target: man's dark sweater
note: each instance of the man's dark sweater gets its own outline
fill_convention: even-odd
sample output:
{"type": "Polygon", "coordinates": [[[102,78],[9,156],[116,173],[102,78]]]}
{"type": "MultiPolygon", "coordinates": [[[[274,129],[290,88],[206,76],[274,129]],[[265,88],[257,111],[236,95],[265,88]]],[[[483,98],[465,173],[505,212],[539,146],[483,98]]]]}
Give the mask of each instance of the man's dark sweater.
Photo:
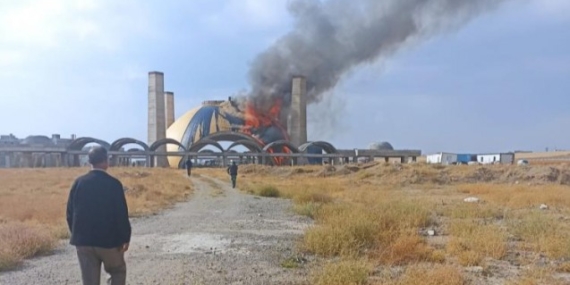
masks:
{"type": "Polygon", "coordinates": [[[237,176],[238,172],[238,166],[234,164],[233,164],[229,166],[227,170],[228,174],[229,174],[233,176],[237,176]]]}
{"type": "Polygon", "coordinates": [[[130,242],[131,234],[131,226],[128,217],[128,209],[122,184],[120,181],[105,172],[101,170],[91,170],[90,172],[76,179],[70,191],[67,206],[67,221],[71,234],[70,244],[77,246],[88,246],[106,248],[114,248],[130,242]]]}

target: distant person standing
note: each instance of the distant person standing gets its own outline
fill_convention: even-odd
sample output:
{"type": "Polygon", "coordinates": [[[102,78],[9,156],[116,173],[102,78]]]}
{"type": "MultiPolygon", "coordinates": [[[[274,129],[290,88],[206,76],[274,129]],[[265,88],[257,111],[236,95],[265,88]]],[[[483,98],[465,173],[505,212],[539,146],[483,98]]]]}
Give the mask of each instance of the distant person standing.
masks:
{"type": "Polygon", "coordinates": [[[230,166],[227,169],[227,173],[230,175],[232,183],[232,188],[235,188],[236,184],[237,177],[238,173],[238,167],[235,161],[232,161],[230,166]]]}
{"type": "Polygon", "coordinates": [[[185,165],[187,172],[187,176],[191,176],[191,171],[193,164],[190,158],[187,158],[186,163],[185,161],[185,165]]]}
{"type": "Polygon", "coordinates": [[[67,204],[67,221],[71,234],[70,244],[75,245],[81,272],[83,285],[100,285],[101,263],[106,271],[110,276],[107,284],[116,285],[126,285],[126,265],[123,254],[128,250],[131,236],[131,227],[128,215],[128,209],[123,188],[121,182],[106,172],[109,165],[107,150],[102,147],[94,147],[89,152],[88,156],[89,162],[92,166],[92,170],[76,179],[71,188],[67,204]]]}

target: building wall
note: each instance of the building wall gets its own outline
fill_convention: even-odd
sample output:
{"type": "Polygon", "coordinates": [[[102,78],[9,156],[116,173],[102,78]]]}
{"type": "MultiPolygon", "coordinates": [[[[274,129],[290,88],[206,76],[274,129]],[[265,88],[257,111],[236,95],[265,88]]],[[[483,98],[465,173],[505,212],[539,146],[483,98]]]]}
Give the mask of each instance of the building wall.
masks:
{"type": "Polygon", "coordinates": [[[503,153],[505,154],[501,154],[501,158],[500,160],[502,164],[513,164],[515,161],[515,154],[513,153],[503,153]]]}
{"type": "Polygon", "coordinates": [[[61,138],[59,134],[55,134],[50,138],[42,136],[29,136],[24,139],[19,139],[12,135],[0,135],[0,168],[34,167],[57,167],[62,166],[63,160],[60,153],[28,153],[14,152],[11,150],[15,147],[25,149],[43,149],[66,150],[73,140],[68,138],[61,138]],[[38,141],[37,137],[44,137],[38,141]]]}
{"type": "Polygon", "coordinates": [[[426,162],[429,164],[437,164],[441,163],[442,154],[433,154],[431,155],[427,155],[426,158],[426,162]]]}
{"type": "Polygon", "coordinates": [[[440,153],[438,154],[427,155],[426,158],[426,162],[432,164],[440,164],[449,165],[454,163],[457,162],[457,154],[447,153],[440,153]]]}
{"type": "Polygon", "coordinates": [[[457,161],[463,163],[468,163],[476,160],[477,158],[477,156],[472,154],[458,154],[457,157],[457,161]]]}
{"type": "Polygon", "coordinates": [[[477,161],[482,164],[490,164],[497,163],[501,161],[501,154],[486,154],[484,155],[478,155],[477,157],[477,161]]]}

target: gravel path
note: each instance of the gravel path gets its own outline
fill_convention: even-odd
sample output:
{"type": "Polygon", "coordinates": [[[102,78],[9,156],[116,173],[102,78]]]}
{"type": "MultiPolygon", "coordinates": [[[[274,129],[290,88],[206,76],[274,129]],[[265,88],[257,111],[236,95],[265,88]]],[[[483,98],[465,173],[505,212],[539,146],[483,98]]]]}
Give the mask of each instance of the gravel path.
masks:
{"type": "MultiPolygon", "coordinates": [[[[133,232],[130,248],[126,255],[129,284],[299,284],[306,280],[307,268],[286,269],[281,266],[282,261],[294,255],[295,243],[310,223],[308,219],[290,213],[290,202],[282,199],[261,198],[242,194],[220,181],[201,177],[192,177],[195,191],[190,201],[178,205],[157,215],[132,220],[133,232]]],[[[74,248],[64,241],[59,249],[52,255],[33,259],[25,262],[19,270],[0,273],[0,284],[10,285],[57,284],[80,284],[80,273],[74,248]]]]}

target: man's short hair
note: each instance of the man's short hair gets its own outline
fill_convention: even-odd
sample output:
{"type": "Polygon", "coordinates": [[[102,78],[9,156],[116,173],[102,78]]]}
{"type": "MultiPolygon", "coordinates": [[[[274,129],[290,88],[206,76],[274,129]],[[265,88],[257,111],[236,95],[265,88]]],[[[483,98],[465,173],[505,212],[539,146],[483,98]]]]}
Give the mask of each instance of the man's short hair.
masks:
{"type": "Polygon", "coordinates": [[[91,149],[88,154],[88,160],[90,164],[95,165],[105,162],[108,160],[108,156],[107,151],[104,147],[100,146],[96,146],[92,148],[91,149]]]}

